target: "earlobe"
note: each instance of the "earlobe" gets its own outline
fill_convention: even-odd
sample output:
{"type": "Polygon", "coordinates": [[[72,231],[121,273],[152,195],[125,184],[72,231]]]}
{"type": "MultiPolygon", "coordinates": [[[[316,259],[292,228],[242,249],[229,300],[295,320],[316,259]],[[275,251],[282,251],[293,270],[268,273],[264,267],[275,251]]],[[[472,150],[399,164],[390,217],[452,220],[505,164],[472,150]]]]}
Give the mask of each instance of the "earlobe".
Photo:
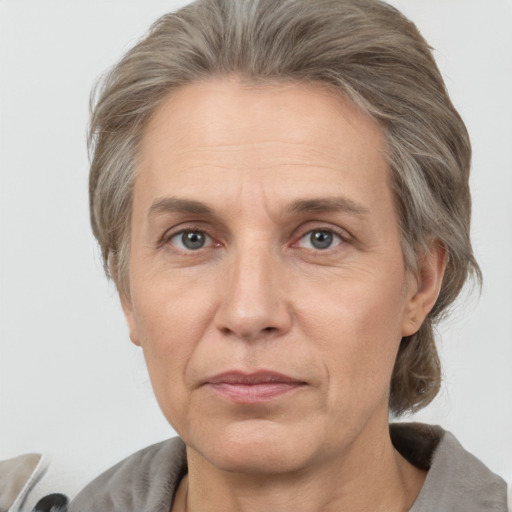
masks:
{"type": "Polygon", "coordinates": [[[440,292],[446,265],[447,254],[445,248],[440,242],[436,241],[431,245],[429,249],[423,257],[416,275],[410,274],[409,295],[404,314],[402,332],[402,336],[410,336],[418,331],[429,312],[431,311],[435,304],[440,292]]]}
{"type": "Polygon", "coordinates": [[[130,299],[123,294],[120,295],[120,300],[123,311],[127,324],[129,331],[129,335],[130,339],[135,345],[140,346],[140,342],[132,303],[130,299]]]}

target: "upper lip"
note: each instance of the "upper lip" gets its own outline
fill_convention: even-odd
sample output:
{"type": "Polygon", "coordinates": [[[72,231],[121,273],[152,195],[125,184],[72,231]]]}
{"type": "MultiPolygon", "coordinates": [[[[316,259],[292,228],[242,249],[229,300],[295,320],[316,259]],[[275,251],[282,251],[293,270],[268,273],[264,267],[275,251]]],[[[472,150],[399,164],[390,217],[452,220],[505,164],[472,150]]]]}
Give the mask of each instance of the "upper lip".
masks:
{"type": "Polygon", "coordinates": [[[221,373],[207,379],[206,379],[205,383],[210,384],[229,384],[252,385],[274,383],[303,383],[303,381],[277,372],[265,370],[261,370],[253,372],[245,372],[235,370],[221,373]]]}

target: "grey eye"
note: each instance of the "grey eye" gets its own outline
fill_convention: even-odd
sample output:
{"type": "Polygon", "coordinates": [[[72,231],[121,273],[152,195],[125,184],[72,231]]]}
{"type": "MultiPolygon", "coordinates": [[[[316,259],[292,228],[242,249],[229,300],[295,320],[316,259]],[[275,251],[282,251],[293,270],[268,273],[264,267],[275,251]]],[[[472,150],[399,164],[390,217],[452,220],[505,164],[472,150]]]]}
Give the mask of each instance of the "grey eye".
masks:
{"type": "Polygon", "coordinates": [[[173,245],[182,250],[188,251],[192,251],[200,249],[211,244],[212,240],[206,233],[199,231],[184,231],[173,236],[170,241],[173,245]]]}
{"type": "Polygon", "coordinates": [[[324,250],[340,244],[343,241],[341,237],[331,231],[327,230],[312,230],[305,234],[301,239],[299,244],[301,248],[306,248],[320,250],[324,250]]]}
{"type": "Polygon", "coordinates": [[[310,240],[312,246],[318,249],[325,249],[331,246],[333,239],[333,234],[329,232],[323,231],[315,231],[310,234],[310,240]]]}

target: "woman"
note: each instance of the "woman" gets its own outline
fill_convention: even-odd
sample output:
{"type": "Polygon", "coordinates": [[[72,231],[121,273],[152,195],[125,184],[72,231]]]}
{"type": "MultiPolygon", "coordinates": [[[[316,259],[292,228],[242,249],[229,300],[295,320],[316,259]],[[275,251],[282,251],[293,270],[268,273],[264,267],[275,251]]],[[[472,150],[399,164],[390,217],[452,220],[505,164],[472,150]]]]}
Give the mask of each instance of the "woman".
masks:
{"type": "Polygon", "coordinates": [[[90,178],[91,220],[108,272],[117,285],[133,343],[142,347],[159,406],[180,437],[148,448],[123,461],[87,486],[71,504],[71,511],[356,510],[506,510],[506,485],[437,426],[388,424],[388,415],[421,409],[433,399],[439,389],[440,369],[432,328],[456,297],[469,276],[481,277],[469,241],[470,197],[468,188],[470,145],[464,125],[449,99],[428,46],[412,24],[389,5],[371,0],[263,1],[204,0],[163,17],[106,77],[94,109],[91,126],[92,164],[90,178]]]}

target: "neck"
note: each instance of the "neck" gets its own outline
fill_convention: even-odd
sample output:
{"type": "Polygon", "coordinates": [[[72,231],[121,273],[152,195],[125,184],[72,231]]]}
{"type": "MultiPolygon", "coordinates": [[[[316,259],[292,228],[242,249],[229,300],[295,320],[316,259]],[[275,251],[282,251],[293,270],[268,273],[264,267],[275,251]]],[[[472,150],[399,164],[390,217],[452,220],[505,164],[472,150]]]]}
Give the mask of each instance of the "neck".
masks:
{"type": "Polygon", "coordinates": [[[406,511],[411,508],[423,484],[427,473],[412,466],[395,451],[391,442],[386,424],[385,435],[370,437],[371,443],[363,433],[339,456],[334,456],[326,462],[324,457],[321,464],[312,464],[285,474],[244,474],[225,471],[214,466],[194,450],[187,448],[189,472],[180,485],[172,512],[256,512],[261,510],[307,512],[322,512],[348,510],[353,512],[372,511],[406,511]]]}

